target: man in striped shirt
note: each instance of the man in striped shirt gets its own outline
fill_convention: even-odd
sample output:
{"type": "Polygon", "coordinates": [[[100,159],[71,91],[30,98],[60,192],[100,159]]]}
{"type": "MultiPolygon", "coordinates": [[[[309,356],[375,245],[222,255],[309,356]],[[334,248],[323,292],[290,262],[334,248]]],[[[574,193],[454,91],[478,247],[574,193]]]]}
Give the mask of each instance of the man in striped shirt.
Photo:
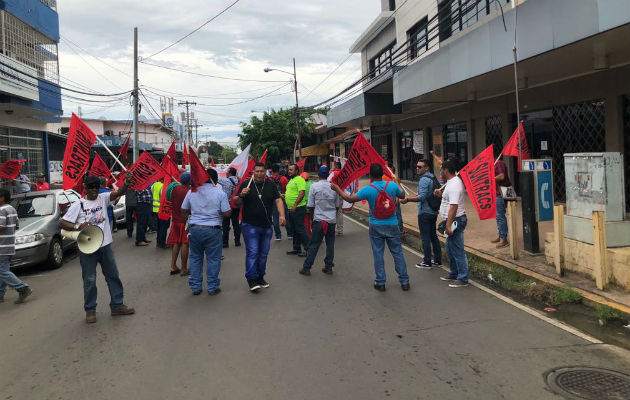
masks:
{"type": "Polygon", "coordinates": [[[15,304],[23,303],[27,297],[31,295],[32,291],[29,286],[14,275],[10,270],[10,261],[15,252],[15,232],[18,227],[18,219],[16,210],[9,204],[11,197],[10,192],[4,189],[0,189],[0,303],[4,301],[4,297],[7,285],[14,289],[19,293],[19,297],[15,302],[15,304]]]}

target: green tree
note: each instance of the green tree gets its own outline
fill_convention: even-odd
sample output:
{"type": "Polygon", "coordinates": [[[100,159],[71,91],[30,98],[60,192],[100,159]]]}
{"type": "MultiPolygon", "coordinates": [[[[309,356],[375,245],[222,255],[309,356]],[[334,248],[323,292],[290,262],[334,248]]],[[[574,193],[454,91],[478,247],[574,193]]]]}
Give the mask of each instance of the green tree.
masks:
{"type": "MultiPolygon", "coordinates": [[[[259,158],[265,150],[268,150],[267,162],[272,163],[279,162],[283,159],[291,159],[297,135],[296,131],[295,114],[295,108],[288,109],[272,110],[269,112],[265,112],[261,118],[253,115],[248,123],[241,123],[242,133],[238,134],[239,140],[238,145],[243,149],[248,145],[252,143],[251,153],[254,158],[259,158]]],[[[301,110],[300,115],[300,123],[302,134],[302,148],[314,144],[315,127],[311,122],[309,117],[313,113],[321,113],[326,114],[327,110],[321,109],[307,112],[301,110]]]]}
{"type": "Polygon", "coordinates": [[[219,158],[223,161],[221,162],[226,164],[230,162],[237,156],[237,152],[233,149],[229,147],[225,146],[227,147],[223,147],[221,154],[219,158]]]}

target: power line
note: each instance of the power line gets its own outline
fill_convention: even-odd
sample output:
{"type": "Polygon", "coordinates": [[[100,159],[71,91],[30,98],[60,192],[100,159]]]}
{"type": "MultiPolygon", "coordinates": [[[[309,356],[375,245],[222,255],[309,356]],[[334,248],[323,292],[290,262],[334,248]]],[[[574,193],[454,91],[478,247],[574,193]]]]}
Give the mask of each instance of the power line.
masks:
{"type": "Polygon", "coordinates": [[[124,90],[120,87],[97,69],[85,59],[75,50],[65,42],[61,42],[64,44],[87,65],[104,79],[114,86],[120,90],[124,90]]]}
{"type": "Polygon", "coordinates": [[[71,40],[66,36],[63,36],[62,39],[63,40],[76,47],[82,51],[98,61],[119,72],[129,77],[133,77],[128,73],[112,65],[98,57],[90,53],[86,50],[84,49],[76,43],[71,40]]]}
{"type": "Polygon", "coordinates": [[[301,98],[304,99],[314,92],[313,91],[320,87],[324,82],[328,79],[346,62],[353,56],[353,53],[350,53],[346,58],[333,69],[330,73],[311,90],[304,96],[301,98]]]}
{"type": "Polygon", "coordinates": [[[239,2],[241,0],[235,0],[235,1],[218,13],[198,27],[189,33],[162,49],[155,53],[154,53],[144,59],[152,58],[157,55],[174,46],[195,33],[227,11],[239,2]]]}
{"type": "Polygon", "coordinates": [[[165,96],[161,92],[171,95],[175,95],[180,96],[187,98],[197,98],[220,99],[231,99],[227,97],[219,97],[224,96],[240,94],[256,92],[273,88],[286,85],[286,82],[280,85],[266,86],[262,88],[242,91],[232,92],[217,93],[213,95],[196,95],[188,94],[173,92],[148,86],[146,85],[142,85],[147,91],[156,95],[161,96],[165,96]],[[149,89],[151,89],[158,91],[156,92],[149,89]]]}
{"type": "Polygon", "coordinates": [[[214,75],[194,72],[165,66],[146,62],[143,59],[140,63],[151,66],[155,67],[188,74],[218,79],[238,81],[251,82],[276,83],[286,82],[287,81],[273,80],[261,80],[240,78],[228,77],[214,75]]]}

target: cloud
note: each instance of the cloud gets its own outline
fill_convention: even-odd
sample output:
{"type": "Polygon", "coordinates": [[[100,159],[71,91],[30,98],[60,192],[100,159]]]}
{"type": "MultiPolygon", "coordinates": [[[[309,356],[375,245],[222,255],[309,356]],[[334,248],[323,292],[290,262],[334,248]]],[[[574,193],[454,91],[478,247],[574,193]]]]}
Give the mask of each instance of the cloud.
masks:
{"type": "MultiPolygon", "coordinates": [[[[315,92],[308,94],[333,69],[348,55],[348,48],[380,12],[380,2],[376,0],[343,0],[335,2],[320,0],[241,0],[235,6],[202,29],[177,45],[151,58],[149,62],[200,73],[227,77],[290,82],[291,77],[280,72],[264,73],[263,69],[268,66],[292,72],[292,57],[296,58],[298,90],[302,105],[310,105],[332,95],[358,77],[360,69],[360,55],[355,55],[315,92]]],[[[119,92],[132,89],[133,27],[138,25],[140,56],[147,57],[183,36],[228,5],[233,0],[190,0],[179,2],[168,0],[137,1],[115,0],[64,0],[58,4],[62,41],[59,47],[60,70],[62,86],[80,85],[102,93],[119,92]]],[[[159,114],[159,93],[174,92],[175,104],[181,100],[197,101],[198,105],[194,107],[202,124],[212,126],[207,132],[225,135],[222,139],[235,141],[239,122],[249,120],[252,111],[294,106],[294,94],[288,86],[277,91],[271,96],[252,101],[247,100],[268,93],[282,83],[223,80],[191,75],[140,64],[139,77],[145,96],[159,114]]],[[[130,105],[126,97],[117,104],[82,104],[82,111],[93,117],[102,116],[120,119],[129,117],[130,105]]],[[[64,100],[65,114],[76,111],[78,104],[64,100]]],[[[143,114],[152,119],[150,107],[145,104],[143,114]]],[[[177,106],[174,112],[177,116],[183,109],[177,106]]]]}

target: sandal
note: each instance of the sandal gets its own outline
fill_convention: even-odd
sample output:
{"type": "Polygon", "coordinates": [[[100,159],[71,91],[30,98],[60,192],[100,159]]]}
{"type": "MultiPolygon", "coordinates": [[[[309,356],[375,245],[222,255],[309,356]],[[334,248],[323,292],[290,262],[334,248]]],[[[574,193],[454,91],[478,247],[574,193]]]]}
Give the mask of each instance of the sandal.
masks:
{"type": "Polygon", "coordinates": [[[172,270],[170,271],[170,275],[175,275],[180,273],[182,271],[178,268],[174,270],[172,270]]]}

